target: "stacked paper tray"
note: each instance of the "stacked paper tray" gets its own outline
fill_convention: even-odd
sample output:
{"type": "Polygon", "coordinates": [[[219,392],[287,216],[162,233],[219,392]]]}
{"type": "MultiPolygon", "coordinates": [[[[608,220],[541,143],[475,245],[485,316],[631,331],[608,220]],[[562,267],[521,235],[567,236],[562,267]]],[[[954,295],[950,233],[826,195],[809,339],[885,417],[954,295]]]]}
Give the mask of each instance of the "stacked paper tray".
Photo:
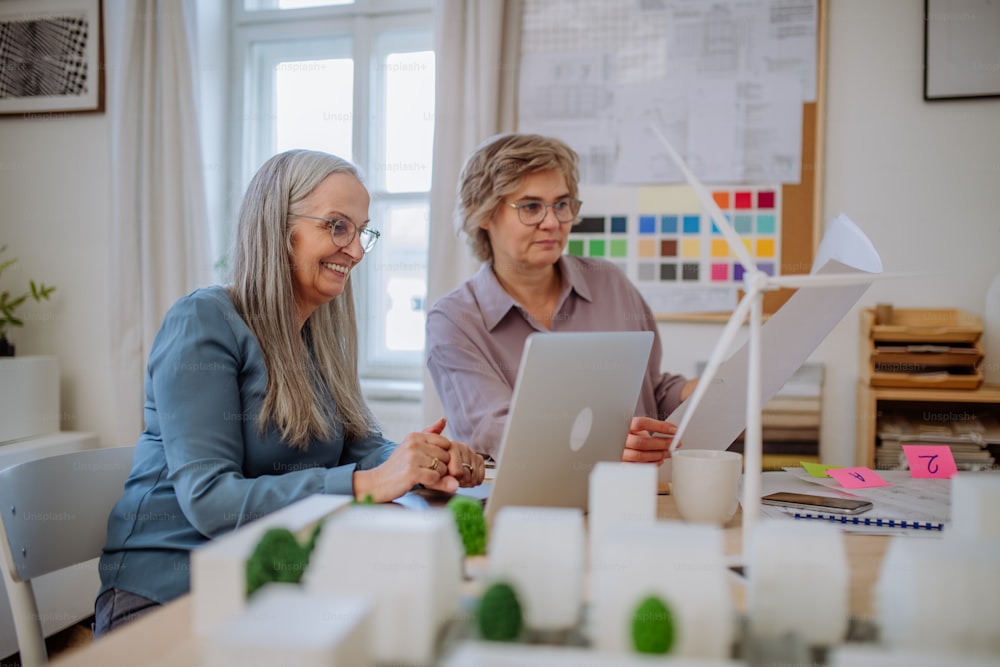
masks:
{"type": "Polygon", "coordinates": [[[875,309],[868,309],[862,313],[862,326],[868,340],[867,380],[872,387],[928,388],[933,389],[977,389],[983,382],[979,367],[984,357],[980,340],[983,329],[981,319],[973,313],[952,309],[893,309],[890,322],[875,323],[875,309]]]}

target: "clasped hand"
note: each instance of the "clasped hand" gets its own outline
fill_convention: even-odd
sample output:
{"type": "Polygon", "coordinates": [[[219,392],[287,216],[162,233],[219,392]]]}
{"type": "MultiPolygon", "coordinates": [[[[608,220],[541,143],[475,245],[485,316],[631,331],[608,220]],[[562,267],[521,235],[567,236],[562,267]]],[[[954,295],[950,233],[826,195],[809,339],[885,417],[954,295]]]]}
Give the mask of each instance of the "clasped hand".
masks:
{"type": "Polygon", "coordinates": [[[365,471],[356,471],[354,478],[355,495],[359,500],[370,496],[374,502],[389,502],[403,495],[419,484],[429,489],[452,493],[460,487],[472,487],[481,484],[485,475],[484,458],[464,444],[450,440],[442,435],[446,420],[442,418],[419,433],[410,433],[400,442],[387,460],[378,467],[365,471]]]}

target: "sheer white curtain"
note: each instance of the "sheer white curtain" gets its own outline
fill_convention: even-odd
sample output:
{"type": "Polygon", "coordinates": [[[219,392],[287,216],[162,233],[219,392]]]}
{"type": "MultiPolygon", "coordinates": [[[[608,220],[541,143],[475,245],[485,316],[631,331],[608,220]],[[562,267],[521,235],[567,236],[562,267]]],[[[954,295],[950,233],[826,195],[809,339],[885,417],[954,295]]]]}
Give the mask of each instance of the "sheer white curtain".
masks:
{"type": "MultiPolygon", "coordinates": [[[[514,130],[516,122],[516,95],[523,0],[441,0],[436,7],[436,85],[434,161],[430,202],[430,236],[427,303],[431,304],[470,277],[479,267],[464,239],[458,238],[453,216],[459,172],[466,158],[486,138],[500,132],[514,130]]],[[[429,374],[424,370],[424,418],[428,424],[443,416],[443,411],[429,374]]]]}
{"type": "Polygon", "coordinates": [[[197,81],[194,67],[195,11],[193,0],[104,0],[108,61],[107,79],[111,133],[111,236],[110,337],[114,396],[117,412],[114,437],[121,442],[132,442],[142,430],[143,380],[146,360],[164,313],[177,298],[209,282],[208,233],[196,100],[197,81]]]}

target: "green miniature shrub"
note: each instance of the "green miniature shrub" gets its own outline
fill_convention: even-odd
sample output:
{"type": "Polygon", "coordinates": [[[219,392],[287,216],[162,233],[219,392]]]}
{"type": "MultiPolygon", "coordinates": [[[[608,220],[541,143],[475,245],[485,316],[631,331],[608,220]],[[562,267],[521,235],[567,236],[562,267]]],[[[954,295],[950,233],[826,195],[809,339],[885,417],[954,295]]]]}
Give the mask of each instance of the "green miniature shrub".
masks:
{"type": "Polygon", "coordinates": [[[323,526],[323,522],[319,521],[314,527],[306,544],[305,549],[307,554],[307,558],[310,557],[315,548],[323,526]]]}
{"type": "Polygon", "coordinates": [[[454,516],[456,525],[463,543],[466,556],[486,554],[487,526],[481,502],[467,496],[455,495],[448,501],[447,506],[454,516]]]}
{"type": "Polygon", "coordinates": [[[480,602],[478,616],[478,624],[481,635],[487,640],[498,641],[512,641],[518,637],[522,628],[522,619],[521,606],[514,588],[507,583],[499,582],[489,587],[484,594],[480,602]]]}
{"type": "Polygon", "coordinates": [[[632,618],[632,636],[634,649],[639,653],[656,654],[665,654],[670,652],[675,640],[675,630],[673,616],[666,603],[656,596],[649,596],[642,600],[636,608],[632,618]]]}
{"type": "Polygon", "coordinates": [[[309,551],[300,544],[292,532],[284,528],[273,528],[265,531],[246,564],[247,590],[248,598],[257,590],[266,584],[272,582],[298,583],[303,575],[309,560],[309,551]]]}

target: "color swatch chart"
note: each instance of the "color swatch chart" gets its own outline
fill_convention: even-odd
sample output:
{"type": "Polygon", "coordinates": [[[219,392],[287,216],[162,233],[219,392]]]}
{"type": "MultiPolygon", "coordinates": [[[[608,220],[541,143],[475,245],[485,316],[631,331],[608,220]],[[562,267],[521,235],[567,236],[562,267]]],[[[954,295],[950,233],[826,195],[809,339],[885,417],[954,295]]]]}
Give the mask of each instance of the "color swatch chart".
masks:
{"type": "MultiPolygon", "coordinates": [[[[640,287],[654,285],[712,284],[720,286],[742,282],[744,269],[730,249],[729,243],[701,206],[693,192],[686,186],[652,186],[633,189],[634,198],[613,192],[612,188],[597,188],[580,194],[583,204],[580,223],[572,228],[567,247],[567,254],[606,259],[618,265],[640,287]]],[[[779,273],[781,250],[781,189],[777,186],[710,187],[711,195],[739,236],[760,271],[773,276],[779,273]]]]}

